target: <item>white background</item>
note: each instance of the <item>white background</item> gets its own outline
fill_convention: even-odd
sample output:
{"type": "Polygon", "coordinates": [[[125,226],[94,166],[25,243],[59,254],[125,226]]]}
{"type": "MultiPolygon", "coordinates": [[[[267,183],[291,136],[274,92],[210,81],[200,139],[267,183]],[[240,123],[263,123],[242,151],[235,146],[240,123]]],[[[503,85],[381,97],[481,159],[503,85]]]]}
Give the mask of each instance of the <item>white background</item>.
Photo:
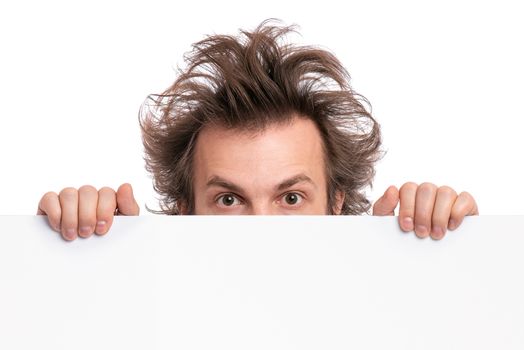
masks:
{"type": "Polygon", "coordinates": [[[252,29],[266,18],[276,17],[288,24],[298,23],[302,36],[293,37],[297,43],[318,45],[335,53],[351,73],[354,89],[368,98],[373,106],[373,113],[382,126],[386,156],[378,166],[375,187],[368,196],[376,200],[390,183],[398,186],[407,181],[428,181],[471,192],[477,199],[481,214],[524,214],[521,155],[524,144],[522,135],[524,63],[522,39],[524,24],[518,1],[440,1],[433,4],[419,1],[313,1],[290,2],[265,0],[257,2],[207,1],[143,1],[137,2],[85,1],[1,1],[0,6],[0,153],[1,157],[0,214],[34,214],[40,197],[45,191],[86,184],[116,187],[123,182],[131,182],[144,213],[144,203],[155,209],[157,203],[150,179],[144,168],[137,110],[148,94],[161,92],[174,81],[176,65],[183,65],[182,55],[207,33],[236,34],[239,28],[252,29]]]}

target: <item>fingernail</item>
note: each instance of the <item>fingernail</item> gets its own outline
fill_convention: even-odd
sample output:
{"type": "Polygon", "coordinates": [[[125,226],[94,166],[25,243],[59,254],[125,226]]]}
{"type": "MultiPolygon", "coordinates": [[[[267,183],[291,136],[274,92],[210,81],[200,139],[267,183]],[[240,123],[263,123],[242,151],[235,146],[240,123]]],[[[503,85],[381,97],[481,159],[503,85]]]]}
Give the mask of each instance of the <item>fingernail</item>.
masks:
{"type": "Polygon", "coordinates": [[[449,222],[448,227],[450,230],[454,230],[457,226],[457,224],[455,220],[451,219],[449,222]]]}
{"type": "Polygon", "coordinates": [[[93,231],[91,227],[87,226],[84,226],[80,228],[80,234],[83,235],[88,235],[92,233],[93,231]]]}
{"type": "Polygon", "coordinates": [[[75,239],[76,235],[76,230],[71,228],[65,231],[65,237],[70,240],[71,240],[75,239]]]}
{"type": "Polygon", "coordinates": [[[443,229],[440,227],[436,226],[436,228],[434,225],[433,230],[433,236],[431,236],[435,239],[439,239],[443,237],[444,233],[443,229]]]}
{"type": "Polygon", "coordinates": [[[413,219],[410,217],[407,217],[402,220],[403,225],[404,229],[407,231],[413,231],[413,219]]]}
{"type": "Polygon", "coordinates": [[[416,229],[415,233],[416,231],[417,236],[425,236],[427,233],[428,232],[426,226],[422,225],[417,225],[416,229]]]}

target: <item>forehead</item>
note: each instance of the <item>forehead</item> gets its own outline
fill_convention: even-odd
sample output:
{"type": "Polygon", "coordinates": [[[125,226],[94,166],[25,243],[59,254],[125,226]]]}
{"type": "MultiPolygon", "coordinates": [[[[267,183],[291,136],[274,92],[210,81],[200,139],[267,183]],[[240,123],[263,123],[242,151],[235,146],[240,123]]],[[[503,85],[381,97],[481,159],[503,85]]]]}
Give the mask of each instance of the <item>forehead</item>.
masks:
{"type": "Polygon", "coordinates": [[[197,139],[194,160],[195,182],[207,181],[212,176],[226,176],[232,179],[245,182],[251,180],[260,183],[264,183],[297,173],[304,173],[311,177],[315,177],[319,181],[323,180],[325,171],[324,163],[322,138],[315,123],[309,119],[296,117],[290,123],[269,125],[266,129],[256,132],[213,126],[208,126],[202,129],[197,139]]]}

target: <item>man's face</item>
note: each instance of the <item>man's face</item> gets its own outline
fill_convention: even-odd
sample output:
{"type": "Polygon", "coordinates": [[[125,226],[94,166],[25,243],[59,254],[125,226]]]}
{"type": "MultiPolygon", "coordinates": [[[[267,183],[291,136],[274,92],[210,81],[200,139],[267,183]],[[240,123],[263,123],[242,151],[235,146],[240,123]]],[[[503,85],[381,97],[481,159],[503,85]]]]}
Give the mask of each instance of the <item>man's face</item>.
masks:
{"type": "Polygon", "coordinates": [[[251,133],[236,129],[229,130],[215,126],[205,127],[198,135],[194,157],[194,180],[195,214],[205,215],[210,214],[250,214],[254,215],[287,214],[328,214],[328,206],[325,167],[323,158],[322,139],[316,126],[311,120],[303,118],[295,118],[291,124],[275,124],[258,133],[251,133]]]}

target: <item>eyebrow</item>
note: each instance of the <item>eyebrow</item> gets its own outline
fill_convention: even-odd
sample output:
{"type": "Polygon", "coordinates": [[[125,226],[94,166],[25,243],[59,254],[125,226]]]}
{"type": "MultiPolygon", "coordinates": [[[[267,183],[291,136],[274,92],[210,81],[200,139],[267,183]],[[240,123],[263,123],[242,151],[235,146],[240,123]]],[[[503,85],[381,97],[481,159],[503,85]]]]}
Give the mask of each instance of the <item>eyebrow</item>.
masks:
{"type": "Polygon", "coordinates": [[[309,183],[315,187],[317,186],[315,184],[312,179],[304,174],[299,174],[288,179],[276,186],[276,191],[281,191],[290,187],[291,187],[296,184],[301,182],[305,182],[309,183]]]}
{"type": "Polygon", "coordinates": [[[234,184],[220,177],[215,175],[210,178],[206,185],[208,188],[213,186],[222,187],[234,192],[238,192],[243,193],[244,191],[241,187],[234,184]]]}
{"type": "MultiPolygon", "coordinates": [[[[211,187],[213,186],[222,187],[234,192],[244,193],[245,192],[243,188],[221,177],[215,175],[211,177],[209,181],[207,182],[206,187],[211,187]]],[[[279,184],[275,186],[275,191],[281,191],[290,187],[298,183],[303,182],[309,183],[315,187],[316,185],[311,178],[304,174],[299,174],[285,180],[279,184]]]]}

